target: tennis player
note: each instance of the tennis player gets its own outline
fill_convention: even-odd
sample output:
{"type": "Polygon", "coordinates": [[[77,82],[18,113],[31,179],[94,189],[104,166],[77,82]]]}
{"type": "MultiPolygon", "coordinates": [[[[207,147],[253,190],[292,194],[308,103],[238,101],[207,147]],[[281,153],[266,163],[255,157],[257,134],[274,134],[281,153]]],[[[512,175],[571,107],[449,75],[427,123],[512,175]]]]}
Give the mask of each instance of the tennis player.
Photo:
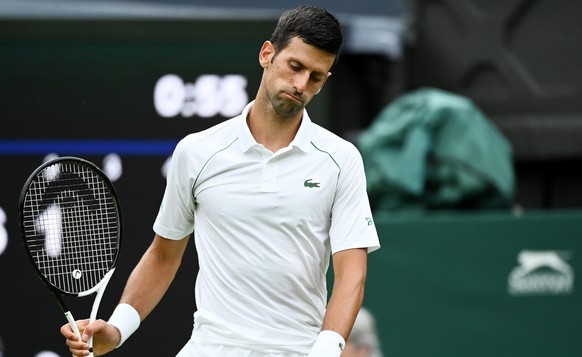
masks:
{"type": "Polygon", "coordinates": [[[196,281],[196,310],[191,338],[179,353],[178,357],[310,356],[315,357],[340,356],[362,302],[367,269],[367,254],[380,247],[368,200],[362,159],[355,146],[312,122],[304,108],[322,88],[330,76],[342,43],[341,27],[337,19],[324,9],[304,6],[283,12],[269,41],[264,42],[259,53],[259,62],[264,70],[255,100],[247,105],[240,115],[204,131],[186,136],[177,146],[173,154],[161,207],[154,224],[155,238],[129,278],[119,304],[108,321],[98,320],[88,326],[86,320],[77,321],[83,337],[80,341],[67,324],[60,328],[74,356],[88,355],[87,338],[94,336],[95,355],[101,355],[121,346],[160,301],[175,276],[190,236],[194,233],[200,268],[196,281]],[[326,274],[331,256],[333,260],[334,284],[330,300],[327,304],[326,274]]]}

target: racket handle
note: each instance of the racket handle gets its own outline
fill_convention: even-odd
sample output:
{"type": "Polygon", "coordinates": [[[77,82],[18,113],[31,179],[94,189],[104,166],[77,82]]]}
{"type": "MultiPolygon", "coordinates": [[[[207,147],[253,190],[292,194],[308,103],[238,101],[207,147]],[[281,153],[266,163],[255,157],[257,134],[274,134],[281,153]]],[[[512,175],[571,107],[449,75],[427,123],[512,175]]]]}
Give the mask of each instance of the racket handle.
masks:
{"type": "Polygon", "coordinates": [[[66,318],[70,325],[73,331],[73,333],[74,331],[81,340],[81,335],[75,320],[74,319],[70,311],[68,311],[64,313],[66,318]]]}
{"type": "MultiPolygon", "coordinates": [[[[105,289],[115,270],[113,267],[110,271],[109,270],[98,285],[97,293],[95,298],[93,304],[90,316],[90,324],[96,320],[98,309],[105,291],[105,289]]],[[[90,354],[89,353],[89,357],[93,357],[93,336],[91,336],[88,341],[90,354]]]]}
{"type": "MultiPolygon", "coordinates": [[[[66,318],[74,333],[81,339],[81,335],[75,320],[74,319],[70,311],[67,311],[64,313],[66,318]]],[[[92,345],[90,342],[90,357],[93,357],[93,354],[92,345]]]]}

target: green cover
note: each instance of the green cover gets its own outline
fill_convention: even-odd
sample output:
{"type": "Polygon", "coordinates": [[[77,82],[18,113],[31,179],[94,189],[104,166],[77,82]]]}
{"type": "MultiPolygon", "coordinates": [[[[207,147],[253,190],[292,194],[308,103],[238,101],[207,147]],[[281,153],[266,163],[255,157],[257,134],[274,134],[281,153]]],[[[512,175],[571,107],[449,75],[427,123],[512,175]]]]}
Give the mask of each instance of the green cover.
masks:
{"type": "Polygon", "coordinates": [[[424,88],[403,95],[385,108],[366,130],[360,134],[356,143],[363,156],[366,171],[368,192],[373,206],[377,209],[503,208],[511,206],[514,195],[514,173],[511,144],[470,99],[433,88],[424,88]]]}

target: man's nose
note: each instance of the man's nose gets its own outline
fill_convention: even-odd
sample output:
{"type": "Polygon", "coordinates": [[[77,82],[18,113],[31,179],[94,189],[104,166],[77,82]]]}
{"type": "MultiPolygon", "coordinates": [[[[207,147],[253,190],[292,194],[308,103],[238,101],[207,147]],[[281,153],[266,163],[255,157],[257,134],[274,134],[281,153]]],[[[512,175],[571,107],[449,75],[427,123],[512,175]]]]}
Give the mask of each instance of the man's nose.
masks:
{"type": "Polygon", "coordinates": [[[305,72],[303,73],[298,74],[294,77],[293,84],[293,85],[297,92],[302,93],[304,93],[307,89],[307,88],[309,81],[309,73],[305,72]]]}

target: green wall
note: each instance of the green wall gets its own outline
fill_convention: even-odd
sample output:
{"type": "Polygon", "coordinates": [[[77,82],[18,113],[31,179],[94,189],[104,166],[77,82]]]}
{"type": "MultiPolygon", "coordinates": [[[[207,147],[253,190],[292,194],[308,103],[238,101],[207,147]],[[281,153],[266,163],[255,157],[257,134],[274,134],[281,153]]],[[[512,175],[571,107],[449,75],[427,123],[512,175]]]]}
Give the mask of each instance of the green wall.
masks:
{"type": "Polygon", "coordinates": [[[376,212],[375,217],[383,248],[369,256],[369,272],[364,303],[376,316],[385,356],[582,356],[582,301],[576,279],[582,268],[582,212],[565,212],[524,214],[519,217],[504,213],[482,214],[442,214],[417,217],[406,217],[376,212]]]}

